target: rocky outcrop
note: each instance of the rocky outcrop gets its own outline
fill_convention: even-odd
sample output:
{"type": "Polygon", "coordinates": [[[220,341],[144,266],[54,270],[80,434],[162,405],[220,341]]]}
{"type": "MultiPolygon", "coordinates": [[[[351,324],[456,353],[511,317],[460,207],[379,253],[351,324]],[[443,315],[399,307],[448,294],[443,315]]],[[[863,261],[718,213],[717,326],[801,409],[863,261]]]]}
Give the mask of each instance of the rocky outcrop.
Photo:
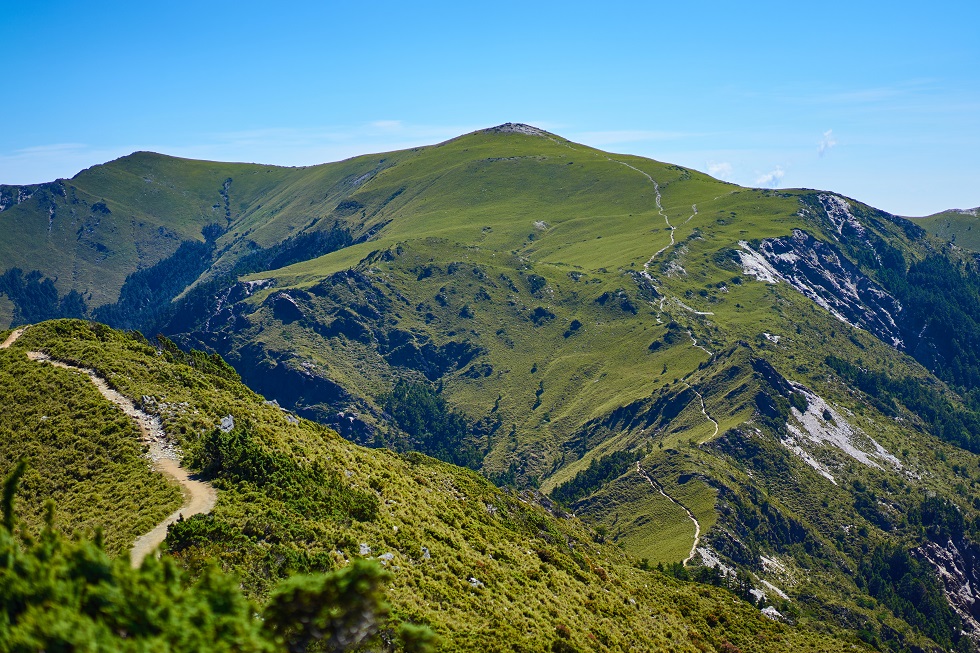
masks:
{"type": "Polygon", "coordinates": [[[0,212],[29,200],[36,195],[42,201],[46,199],[50,200],[50,196],[68,197],[63,180],[58,180],[53,182],[41,184],[20,186],[8,185],[0,185],[0,212]]]}
{"type": "Polygon", "coordinates": [[[516,133],[531,136],[551,137],[548,133],[536,127],[521,123],[504,123],[504,124],[489,128],[483,131],[490,134],[499,133],[516,133]]]}
{"type": "MultiPolygon", "coordinates": [[[[740,241],[740,255],[744,273],[767,283],[786,283],[845,323],[868,331],[883,341],[899,349],[904,349],[904,344],[897,321],[903,308],[898,300],[861,272],[859,268],[829,244],[815,238],[803,230],[795,229],[791,236],[762,240],[755,249],[747,241],[740,241]]],[[[857,229],[849,223],[842,223],[850,228],[857,229]]]]}
{"type": "Polygon", "coordinates": [[[965,631],[976,643],[980,645],[980,604],[977,593],[980,582],[980,570],[977,566],[977,560],[967,551],[962,551],[950,538],[944,547],[929,540],[914,552],[932,565],[942,583],[947,600],[963,621],[965,631]]]}
{"type": "Polygon", "coordinates": [[[303,319],[304,315],[303,311],[292,297],[287,292],[280,292],[270,296],[267,302],[271,304],[274,317],[285,324],[287,324],[303,319]]]}
{"type": "Polygon", "coordinates": [[[828,468],[828,462],[825,455],[827,450],[835,450],[864,465],[881,469],[884,464],[896,470],[903,469],[900,461],[860,428],[849,423],[842,413],[807,387],[790,381],[794,392],[805,398],[805,409],[801,410],[795,406],[791,407],[791,417],[786,424],[786,433],[780,438],[783,444],[806,463],[831,482],[837,484],[835,478],[828,468]]]}
{"type": "Polygon", "coordinates": [[[373,421],[370,407],[361,399],[351,394],[339,384],[323,375],[315,365],[308,361],[303,361],[289,353],[272,352],[255,345],[250,345],[229,356],[230,361],[250,388],[307,418],[330,426],[347,439],[365,445],[373,444],[375,432],[373,421]]]}

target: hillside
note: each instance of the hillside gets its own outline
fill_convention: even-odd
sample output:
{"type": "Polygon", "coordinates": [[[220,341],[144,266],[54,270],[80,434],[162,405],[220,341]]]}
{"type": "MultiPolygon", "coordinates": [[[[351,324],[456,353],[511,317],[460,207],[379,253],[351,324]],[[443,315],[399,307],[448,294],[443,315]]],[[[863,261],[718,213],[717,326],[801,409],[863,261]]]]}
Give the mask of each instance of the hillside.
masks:
{"type": "Polygon", "coordinates": [[[507,124],[427,147],[300,169],[192,162],[149,154],[132,155],[58,183],[65,192],[7,188],[1,221],[50,249],[0,252],[0,265],[24,270],[3,276],[12,322],[80,315],[149,334],[162,332],[184,347],[218,352],[252,389],[362,445],[423,452],[478,470],[501,487],[538,488],[595,528],[600,535],[648,564],[714,565],[749,580],[783,616],[805,627],[843,628],[882,648],[975,646],[980,493],[980,277],[974,260],[921,225],[827,191],[745,189],[675,165],[595,150],[529,126],[507,124]],[[92,238],[117,253],[93,263],[52,237],[69,206],[103,216],[92,238]],[[142,240],[122,227],[140,222],[162,226],[142,240]],[[70,204],[73,186],[104,203],[70,204]],[[75,277],[56,267],[74,260],[75,277]],[[122,256],[129,242],[143,255],[122,256]]]}
{"type": "MultiPolygon", "coordinates": [[[[476,474],[420,455],[361,448],[316,423],[301,420],[252,392],[211,363],[150,346],[144,339],[77,321],[57,321],[30,327],[8,350],[0,351],[4,396],[12,391],[16,378],[46,377],[48,403],[71,405],[74,394],[84,394],[82,415],[99,411],[125,417],[86,386],[86,376],[28,359],[27,351],[39,351],[73,366],[94,369],[108,384],[162,420],[165,429],[193,465],[219,489],[214,511],[179,522],[168,531],[167,548],[192,577],[206,576],[213,561],[238,575],[248,596],[262,604],[277,581],[290,574],[335,570],[363,557],[378,560],[391,573],[386,592],[397,620],[430,625],[441,637],[444,650],[726,650],[775,651],[799,645],[832,652],[845,644],[831,636],[774,622],[752,604],[712,585],[679,582],[658,572],[642,570],[617,547],[602,543],[576,519],[553,515],[525,493],[502,492],[476,474]]],[[[24,452],[33,471],[20,500],[30,511],[40,499],[31,487],[58,480],[66,467],[75,471],[93,452],[133,446],[134,434],[111,430],[103,442],[63,439],[57,462],[34,452],[47,437],[4,438],[6,448],[0,471],[9,473],[11,454],[24,452]]],[[[156,497],[145,489],[161,481],[145,464],[122,480],[114,474],[95,475],[90,486],[66,484],[49,493],[57,499],[54,523],[65,529],[90,530],[94,524],[73,519],[74,502],[108,493],[120,485],[143,505],[169,506],[170,495],[156,497]]],[[[133,541],[131,520],[117,511],[114,500],[94,510],[108,541],[133,541]]],[[[54,432],[74,427],[86,435],[99,430],[65,415],[54,432]]]]}
{"type": "Polygon", "coordinates": [[[978,225],[978,208],[965,210],[953,209],[917,219],[914,221],[936,237],[954,244],[960,247],[974,251],[980,251],[980,234],[973,233],[973,227],[978,225]]]}

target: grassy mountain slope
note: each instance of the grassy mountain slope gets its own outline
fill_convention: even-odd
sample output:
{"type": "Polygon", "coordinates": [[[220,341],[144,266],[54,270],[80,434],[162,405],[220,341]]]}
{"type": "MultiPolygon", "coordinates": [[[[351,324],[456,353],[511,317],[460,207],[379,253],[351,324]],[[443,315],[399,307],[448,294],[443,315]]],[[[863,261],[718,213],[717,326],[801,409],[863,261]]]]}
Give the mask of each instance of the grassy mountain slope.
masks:
{"type": "MultiPolygon", "coordinates": [[[[172,526],[167,540],[171,553],[194,575],[204,573],[213,560],[241,575],[246,592],[261,603],[275,580],[289,573],[336,569],[361,556],[379,559],[393,575],[387,594],[398,619],[428,624],[442,636],[444,650],[718,650],[773,651],[799,646],[831,651],[847,644],[826,634],[777,623],[723,589],[678,582],[655,571],[642,571],[616,547],[595,542],[595,535],[574,519],[556,517],[525,496],[501,491],[476,474],[416,454],[404,455],[358,447],[315,423],[296,419],[235,381],[192,366],[148,345],[144,339],[76,321],[56,321],[31,327],[0,359],[5,373],[29,376],[48,367],[25,360],[26,350],[43,351],[57,359],[94,369],[123,393],[160,417],[186,453],[220,489],[218,505],[211,515],[194,517],[172,526]],[[234,417],[236,427],[226,434],[215,426],[226,414],[234,417]]],[[[56,462],[31,455],[31,446],[23,446],[38,477],[53,481],[61,472],[56,462]]],[[[129,525],[106,506],[100,512],[108,536],[127,538],[129,525]]],[[[70,504],[93,490],[68,485],[51,492],[56,500],[70,504]]],[[[76,388],[51,388],[49,401],[70,403],[76,388]]],[[[86,445],[76,440],[65,444],[64,455],[81,455],[86,445]]],[[[92,428],[77,421],[78,430],[87,435],[92,428]]],[[[35,501],[30,492],[21,503],[35,501]]]]}
{"type": "Polygon", "coordinates": [[[963,210],[953,209],[921,218],[916,218],[915,222],[932,234],[939,238],[973,251],[980,251],[980,233],[973,233],[973,227],[978,225],[977,214],[977,209],[963,210]]]}
{"type": "Polygon", "coordinates": [[[315,217],[309,210],[311,192],[320,200],[329,200],[332,193],[323,189],[353,181],[380,165],[373,156],[313,168],[286,168],[248,164],[216,163],[175,158],[147,152],[140,152],[83,171],[71,179],[24,187],[0,186],[0,222],[5,236],[0,241],[0,257],[7,269],[18,268],[27,273],[35,270],[53,281],[60,297],[74,290],[84,296],[89,310],[116,301],[128,275],[150,267],[173,255],[182,243],[204,241],[203,229],[210,226],[212,238],[225,233],[227,237],[204,254],[205,265],[197,275],[208,269],[211,258],[225,253],[225,248],[235,245],[246,250],[278,242],[315,217]]]}
{"type": "MultiPolygon", "coordinates": [[[[677,166],[592,149],[526,126],[504,125],[430,147],[302,169],[216,167],[199,189],[213,188],[228,173],[231,219],[202,235],[201,268],[185,275],[181,256],[161,260],[159,273],[130,276],[113,311],[94,314],[118,325],[168,333],[183,344],[217,351],[233,364],[250,387],[360,443],[402,450],[477,451],[482,474],[501,484],[536,485],[649,564],[679,562],[695,550],[694,562],[737,569],[798,623],[844,627],[885,648],[971,646],[957,619],[975,633],[971,600],[957,598],[980,577],[976,562],[980,412],[980,287],[975,262],[911,222],[833,194],[806,190],[771,191],[738,187],[677,166]],[[408,383],[417,405],[399,405],[392,388],[408,383]],[[451,426],[461,420],[467,424],[463,440],[451,426]]],[[[180,161],[161,158],[153,164],[183,169],[180,161]]],[[[213,222],[204,210],[195,226],[213,222]]]]}
{"type": "Polygon", "coordinates": [[[147,531],[180,505],[180,492],[159,476],[151,473],[140,446],[137,429],[130,419],[103,400],[86,377],[64,370],[30,361],[19,350],[0,350],[0,468],[6,476],[21,455],[30,460],[31,465],[21,482],[19,495],[23,503],[21,516],[35,534],[40,531],[46,500],[57,498],[55,520],[67,529],[91,534],[112,515],[117,526],[104,531],[107,551],[115,553],[127,550],[135,537],[147,531]]]}

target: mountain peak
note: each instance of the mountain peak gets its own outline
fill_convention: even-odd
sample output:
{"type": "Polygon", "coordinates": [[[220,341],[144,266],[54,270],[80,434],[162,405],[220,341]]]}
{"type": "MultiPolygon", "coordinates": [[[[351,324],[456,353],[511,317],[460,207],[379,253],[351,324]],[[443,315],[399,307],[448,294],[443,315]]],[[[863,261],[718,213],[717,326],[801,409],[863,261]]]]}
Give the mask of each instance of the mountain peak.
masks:
{"type": "Polygon", "coordinates": [[[551,137],[548,132],[528,124],[507,122],[503,124],[485,129],[484,133],[496,134],[499,133],[517,133],[530,136],[551,137]]]}

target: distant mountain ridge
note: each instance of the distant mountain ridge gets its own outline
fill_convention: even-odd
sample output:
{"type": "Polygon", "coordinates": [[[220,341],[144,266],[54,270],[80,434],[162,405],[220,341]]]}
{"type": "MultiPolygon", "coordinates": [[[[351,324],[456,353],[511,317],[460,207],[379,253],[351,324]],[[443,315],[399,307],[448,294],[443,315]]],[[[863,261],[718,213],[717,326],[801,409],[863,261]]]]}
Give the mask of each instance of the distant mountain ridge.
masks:
{"type": "Polygon", "coordinates": [[[921,218],[916,218],[915,221],[935,236],[964,248],[980,252],[980,237],[974,233],[974,228],[978,223],[978,214],[980,207],[971,209],[952,209],[921,218]]]}

